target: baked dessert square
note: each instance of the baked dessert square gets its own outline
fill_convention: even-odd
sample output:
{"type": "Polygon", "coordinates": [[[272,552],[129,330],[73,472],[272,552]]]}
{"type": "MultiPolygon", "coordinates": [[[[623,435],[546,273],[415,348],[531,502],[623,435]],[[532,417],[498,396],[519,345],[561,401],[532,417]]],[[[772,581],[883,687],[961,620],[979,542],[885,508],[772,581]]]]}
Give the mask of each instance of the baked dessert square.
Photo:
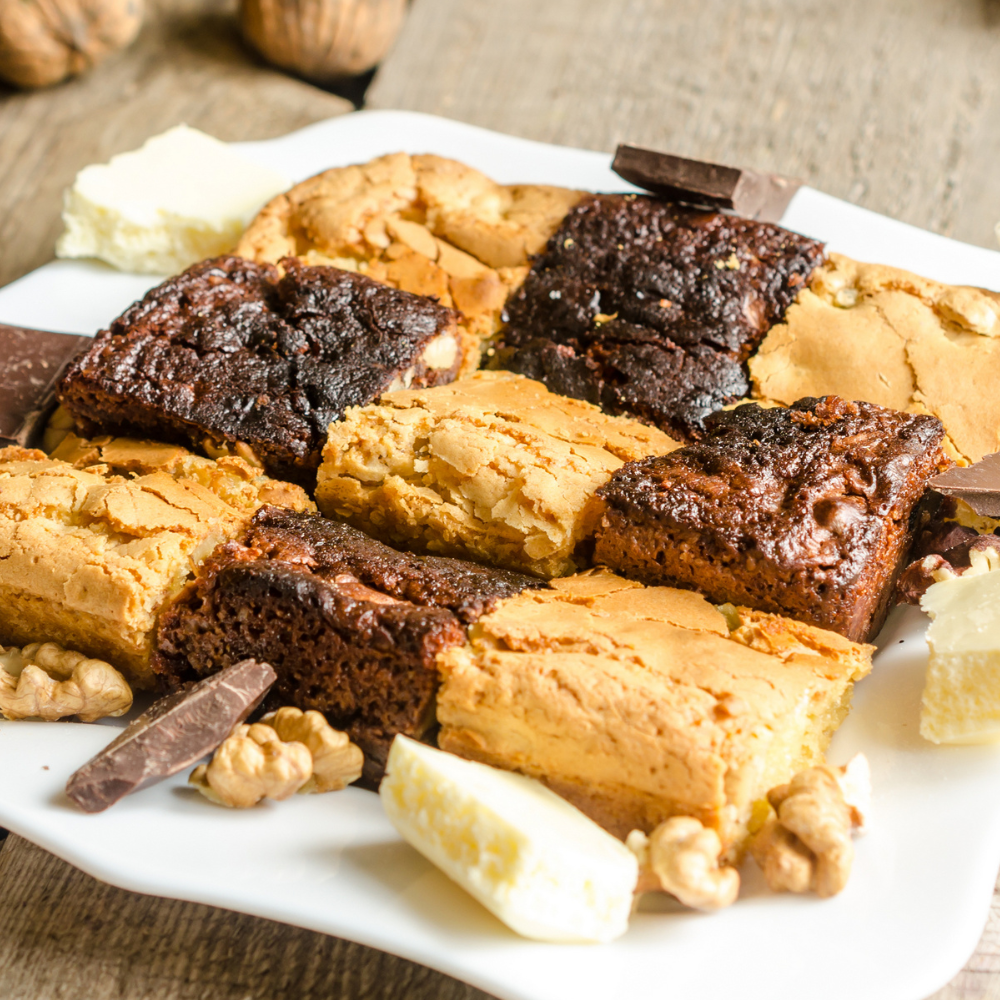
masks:
{"type": "Polygon", "coordinates": [[[133,686],[152,687],[153,676],[149,664],[156,616],[165,603],[180,591],[202,559],[222,541],[241,532],[263,498],[307,509],[313,505],[299,487],[274,483],[236,457],[215,461],[189,454],[182,449],[134,441],[106,441],[89,446],[76,439],[66,439],[62,453],[71,458],[79,450],[78,465],[27,449],[0,449],[0,643],[21,646],[44,639],[109,662],[125,672],[133,686]]]}
{"type": "Polygon", "coordinates": [[[847,713],[854,681],[869,671],[873,649],[809,625],[741,608],[716,608],[694,592],[662,587],[644,587],[602,569],[552,581],[550,590],[528,591],[502,602],[472,628],[468,645],[449,648],[438,659],[443,681],[438,697],[439,746],[462,756],[538,778],[622,839],[634,828],[648,832],[672,815],[691,815],[718,831],[729,857],[739,853],[751,824],[764,816],[766,791],[821,760],[829,739],[847,713]]]}
{"type": "Polygon", "coordinates": [[[917,507],[929,478],[945,464],[942,423],[932,416],[907,414],[864,402],[853,403],[831,396],[800,399],[787,408],[745,404],[710,417],[704,440],[664,456],[627,464],[598,492],[607,506],[598,532],[595,559],[623,574],[650,583],[692,588],[716,602],[740,604],[818,625],[862,642],[877,634],[891,606],[895,584],[914,532],[917,507]]]}
{"type": "Polygon", "coordinates": [[[361,164],[332,168],[305,180],[267,204],[248,227],[235,250],[240,255],[259,262],[275,263],[289,255],[311,264],[331,264],[412,293],[429,296],[460,311],[459,326],[469,334],[468,371],[479,366],[479,344],[498,330],[501,311],[509,292],[522,283],[532,256],[538,254],[582,192],[553,186],[526,184],[501,185],[464,163],[429,154],[411,155],[398,151],[361,164]]]}
{"type": "Polygon", "coordinates": [[[491,366],[517,371],[542,381],[553,391],[589,401],[614,414],[629,414],[684,439],[701,436],[706,415],[750,393],[745,361],[793,301],[823,257],[823,244],[767,223],[680,206],[654,197],[631,195],[588,195],[570,211],[520,288],[509,299],[491,366]]]}
{"type": "Polygon", "coordinates": [[[60,383],[59,397],[85,435],[105,433],[147,436],[204,450],[213,457],[233,452],[265,468],[272,475],[311,487],[328,427],[350,406],[367,403],[391,387],[436,385],[453,379],[463,363],[464,343],[453,312],[430,300],[390,288],[362,276],[330,267],[308,267],[286,260],[283,276],[274,265],[260,265],[233,256],[204,261],[157,287],[96,336],[91,347],[70,366],[60,383]]]}
{"type": "Polygon", "coordinates": [[[239,540],[223,544],[206,561],[196,581],[161,616],[153,665],[163,688],[175,688],[249,657],[270,663],[279,675],[271,696],[275,703],[322,711],[336,728],[347,731],[365,753],[365,774],[369,781],[379,780],[391,741],[397,733],[423,739],[434,727],[435,694],[439,683],[434,658],[447,647],[465,642],[465,627],[504,598],[544,583],[534,578],[448,558],[416,556],[396,551],[348,525],[314,514],[264,507],[255,516],[239,540]]]}
{"type": "Polygon", "coordinates": [[[931,414],[942,421],[947,433],[946,447],[952,458],[975,462],[1000,449],[1000,395],[994,390],[1000,378],[1000,293],[976,288],[944,285],[896,268],[857,262],[841,255],[831,253],[829,262],[815,272],[810,284],[787,311],[783,322],[772,329],[749,364],[754,396],[787,405],[800,397],[834,394],[908,412],[931,414]]]}
{"type": "Polygon", "coordinates": [[[594,493],[627,459],[667,452],[680,445],[662,432],[632,420],[607,416],[594,406],[548,392],[542,384],[507,372],[480,372],[447,386],[419,391],[388,392],[375,404],[348,410],[344,420],[331,426],[315,494],[322,513],[347,521],[399,547],[468,558],[547,577],[561,575],[590,564],[588,548],[601,510],[594,493]]]}

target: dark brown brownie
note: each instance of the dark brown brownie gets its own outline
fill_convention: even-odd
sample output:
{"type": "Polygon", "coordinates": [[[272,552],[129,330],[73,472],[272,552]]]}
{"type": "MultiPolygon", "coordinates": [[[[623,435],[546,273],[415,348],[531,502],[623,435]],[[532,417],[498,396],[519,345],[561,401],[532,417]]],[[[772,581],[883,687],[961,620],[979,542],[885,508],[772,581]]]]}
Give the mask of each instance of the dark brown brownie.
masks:
{"type": "Polygon", "coordinates": [[[458,340],[455,313],[426,298],[402,292],[353,273],[329,267],[309,267],[287,258],[284,276],[273,266],[228,256],[202,262],[158,286],[95,337],[92,347],[72,365],[60,383],[60,398],[85,436],[106,433],[151,437],[210,450],[248,445],[272,475],[312,487],[329,423],[340,418],[347,406],[367,404],[412,368],[412,387],[442,384],[453,380],[463,359],[460,346],[448,368],[427,368],[420,356],[431,340],[440,335],[458,340]]]}
{"type": "Polygon", "coordinates": [[[391,739],[397,733],[423,738],[435,725],[434,706],[438,680],[434,657],[445,648],[466,642],[462,622],[472,623],[503,598],[544,583],[536,579],[459,560],[401,554],[350,526],[318,516],[267,506],[255,515],[242,541],[222,544],[203,566],[197,579],[160,618],[153,667],[168,691],[250,656],[271,664],[279,676],[269,701],[322,711],[336,728],[346,730],[366,754],[365,777],[370,783],[380,779],[391,739]]]}
{"type": "Polygon", "coordinates": [[[854,640],[865,641],[877,634],[891,605],[896,579],[909,548],[925,483],[944,464],[942,424],[934,417],[907,414],[863,402],[853,403],[833,397],[800,399],[789,408],[765,408],[749,403],[708,419],[705,439],[662,457],[626,463],[598,493],[607,504],[596,542],[595,560],[642,582],[696,589],[715,602],[748,606],[828,628],[854,640]]]}
{"type": "Polygon", "coordinates": [[[633,415],[677,436],[698,438],[708,414],[750,392],[745,363],[770,328],[779,321],[824,255],[822,244],[769,223],[683,207],[656,198],[632,195],[596,195],[583,199],[568,215],[505,309],[506,326],[500,333],[491,366],[512,370],[543,381],[552,391],[593,402],[609,413],[633,415]]]}

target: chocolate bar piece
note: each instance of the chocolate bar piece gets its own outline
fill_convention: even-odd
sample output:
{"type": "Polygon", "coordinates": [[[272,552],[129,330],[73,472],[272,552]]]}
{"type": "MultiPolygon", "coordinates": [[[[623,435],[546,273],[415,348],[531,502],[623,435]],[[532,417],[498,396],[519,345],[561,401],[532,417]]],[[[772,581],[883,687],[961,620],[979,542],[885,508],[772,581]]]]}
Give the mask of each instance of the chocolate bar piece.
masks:
{"type": "Polygon", "coordinates": [[[622,143],[617,149],[611,168],[627,181],[670,200],[693,205],[730,209],[742,217],[778,223],[796,191],[804,182],[776,174],[763,173],[675,156],[622,143]]]}
{"type": "Polygon", "coordinates": [[[277,676],[270,665],[247,659],[204,679],[187,690],[170,695],[156,702],[103,750],[72,775],[66,785],[66,794],[87,813],[101,812],[133,791],[173,775],[215,750],[227,737],[261,702],[277,676]]]}
{"type": "Polygon", "coordinates": [[[91,337],[29,329],[0,324],[0,385],[4,389],[0,402],[0,445],[15,444],[25,447],[34,446],[41,419],[54,395],[54,386],[66,365],[91,343],[91,337]]]}
{"type": "Polygon", "coordinates": [[[929,481],[930,487],[943,494],[961,499],[979,515],[991,517],[1000,517],[1000,452],[985,456],[981,461],[967,467],[956,467],[936,476],[929,481]]]}

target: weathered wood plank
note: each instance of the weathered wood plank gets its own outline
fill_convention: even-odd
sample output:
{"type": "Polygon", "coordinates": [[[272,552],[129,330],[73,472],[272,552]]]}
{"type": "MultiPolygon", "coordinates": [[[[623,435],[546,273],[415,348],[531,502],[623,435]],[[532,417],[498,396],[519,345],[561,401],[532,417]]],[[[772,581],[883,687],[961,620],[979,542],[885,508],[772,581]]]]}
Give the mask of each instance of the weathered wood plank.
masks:
{"type": "Polygon", "coordinates": [[[773,0],[566,0],[544,3],[532,0],[419,0],[394,51],[376,76],[367,106],[425,111],[540,140],[609,151],[625,140],[685,155],[801,176],[817,188],[902,220],[980,245],[997,246],[993,226],[1000,218],[1000,1],[996,0],[799,0],[794,4],[773,0]]]}
{"type": "Polygon", "coordinates": [[[50,260],[61,225],[61,193],[83,166],[140,145],[147,138],[183,121],[226,140],[261,139],[283,134],[318,120],[353,110],[347,101],[260,65],[248,55],[238,38],[232,14],[234,0],[151,0],[148,18],[136,43],[84,76],[53,88],[29,93],[16,92],[0,86],[0,286],[50,260]]]}
{"type": "Polygon", "coordinates": [[[486,994],[416,964],[335,938],[210,907],[125,892],[93,879],[37,847],[11,835],[0,853],[0,995],[6,1000],[267,1000],[489,1000],[486,994]]]}

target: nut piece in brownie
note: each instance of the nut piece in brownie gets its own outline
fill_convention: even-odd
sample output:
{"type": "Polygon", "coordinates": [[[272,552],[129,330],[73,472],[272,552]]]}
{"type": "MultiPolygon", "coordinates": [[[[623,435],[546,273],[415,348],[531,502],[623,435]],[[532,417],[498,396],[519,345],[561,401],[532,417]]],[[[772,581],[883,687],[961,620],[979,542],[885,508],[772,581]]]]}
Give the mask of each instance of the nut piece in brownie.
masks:
{"type": "Polygon", "coordinates": [[[438,696],[439,746],[456,754],[540,779],[614,834],[624,838],[634,828],[648,832],[672,815],[694,816],[719,833],[729,857],[738,852],[766,791],[804,768],[821,762],[829,739],[847,714],[854,681],[870,670],[872,649],[827,631],[764,613],[728,607],[726,616],[697,593],[665,587],[644,587],[603,570],[553,580],[551,589],[523,593],[502,602],[478,622],[468,645],[449,648],[438,658],[443,682],[438,696]]]}
{"type": "Polygon", "coordinates": [[[145,435],[203,449],[214,457],[232,452],[264,466],[270,474],[311,486],[329,423],[340,418],[347,406],[365,404],[387,389],[426,386],[452,381],[461,364],[463,351],[454,313],[431,300],[390,288],[360,275],[329,267],[309,267],[287,259],[283,276],[273,264],[257,264],[233,256],[204,261],[154,289],[95,337],[92,346],[71,365],[60,384],[59,397],[85,435],[101,432],[145,435]]]}
{"type": "Polygon", "coordinates": [[[0,644],[25,645],[43,637],[109,663],[126,673],[133,686],[151,687],[153,679],[149,663],[156,617],[161,608],[184,587],[202,559],[221,542],[241,534],[255,511],[266,501],[306,509],[313,506],[299,487],[274,483],[236,456],[216,461],[188,453],[182,448],[121,439],[87,443],[70,436],[50,459],[39,451],[16,448],[0,449],[0,644]]]}
{"type": "Polygon", "coordinates": [[[897,583],[897,600],[902,603],[920,604],[921,599],[931,585],[976,571],[1000,560],[1000,519],[978,514],[962,499],[957,497],[942,497],[932,494],[939,502],[934,509],[923,514],[910,553],[910,562],[901,574],[897,583]]]}
{"type": "Polygon", "coordinates": [[[501,331],[492,366],[517,371],[544,382],[552,391],[587,400],[614,414],[630,414],[681,437],[699,437],[708,414],[750,393],[744,362],[782,316],[824,256],[821,243],[767,223],[679,206],[659,199],[633,195],[592,195],[571,210],[506,307],[507,326],[501,331]]]}
{"type": "Polygon", "coordinates": [[[438,676],[434,658],[447,647],[466,642],[463,624],[474,622],[499,600],[545,584],[539,580],[454,559],[414,556],[396,551],[348,525],[313,514],[297,514],[277,508],[264,508],[256,515],[240,541],[222,545],[206,562],[200,576],[160,618],[154,666],[165,687],[176,687],[251,656],[271,664],[279,676],[273,692],[278,703],[322,711],[336,728],[346,730],[366,754],[365,775],[372,782],[380,777],[392,738],[398,732],[421,739],[433,728],[438,676]]]}
{"type": "Polygon", "coordinates": [[[562,575],[587,565],[601,506],[594,493],[625,461],[671,450],[680,445],[663,433],[638,421],[608,416],[587,403],[548,392],[542,384],[508,372],[477,372],[448,386],[419,391],[385,393],[379,402],[350,410],[343,421],[331,427],[315,494],[322,513],[343,519],[403,547],[480,560],[547,577],[562,575]]]}
{"type": "Polygon", "coordinates": [[[748,404],[711,416],[705,440],[664,456],[627,464],[598,492],[607,505],[597,537],[595,560],[639,580],[695,589],[714,601],[744,605],[812,623],[862,642],[878,633],[891,604],[895,583],[913,534],[916,508],[928,479],[943,465],[943,428],[935,417],[906,414],[863,402],[855,403],[832,397],[800,399],[787,409],[748,404]]]}

